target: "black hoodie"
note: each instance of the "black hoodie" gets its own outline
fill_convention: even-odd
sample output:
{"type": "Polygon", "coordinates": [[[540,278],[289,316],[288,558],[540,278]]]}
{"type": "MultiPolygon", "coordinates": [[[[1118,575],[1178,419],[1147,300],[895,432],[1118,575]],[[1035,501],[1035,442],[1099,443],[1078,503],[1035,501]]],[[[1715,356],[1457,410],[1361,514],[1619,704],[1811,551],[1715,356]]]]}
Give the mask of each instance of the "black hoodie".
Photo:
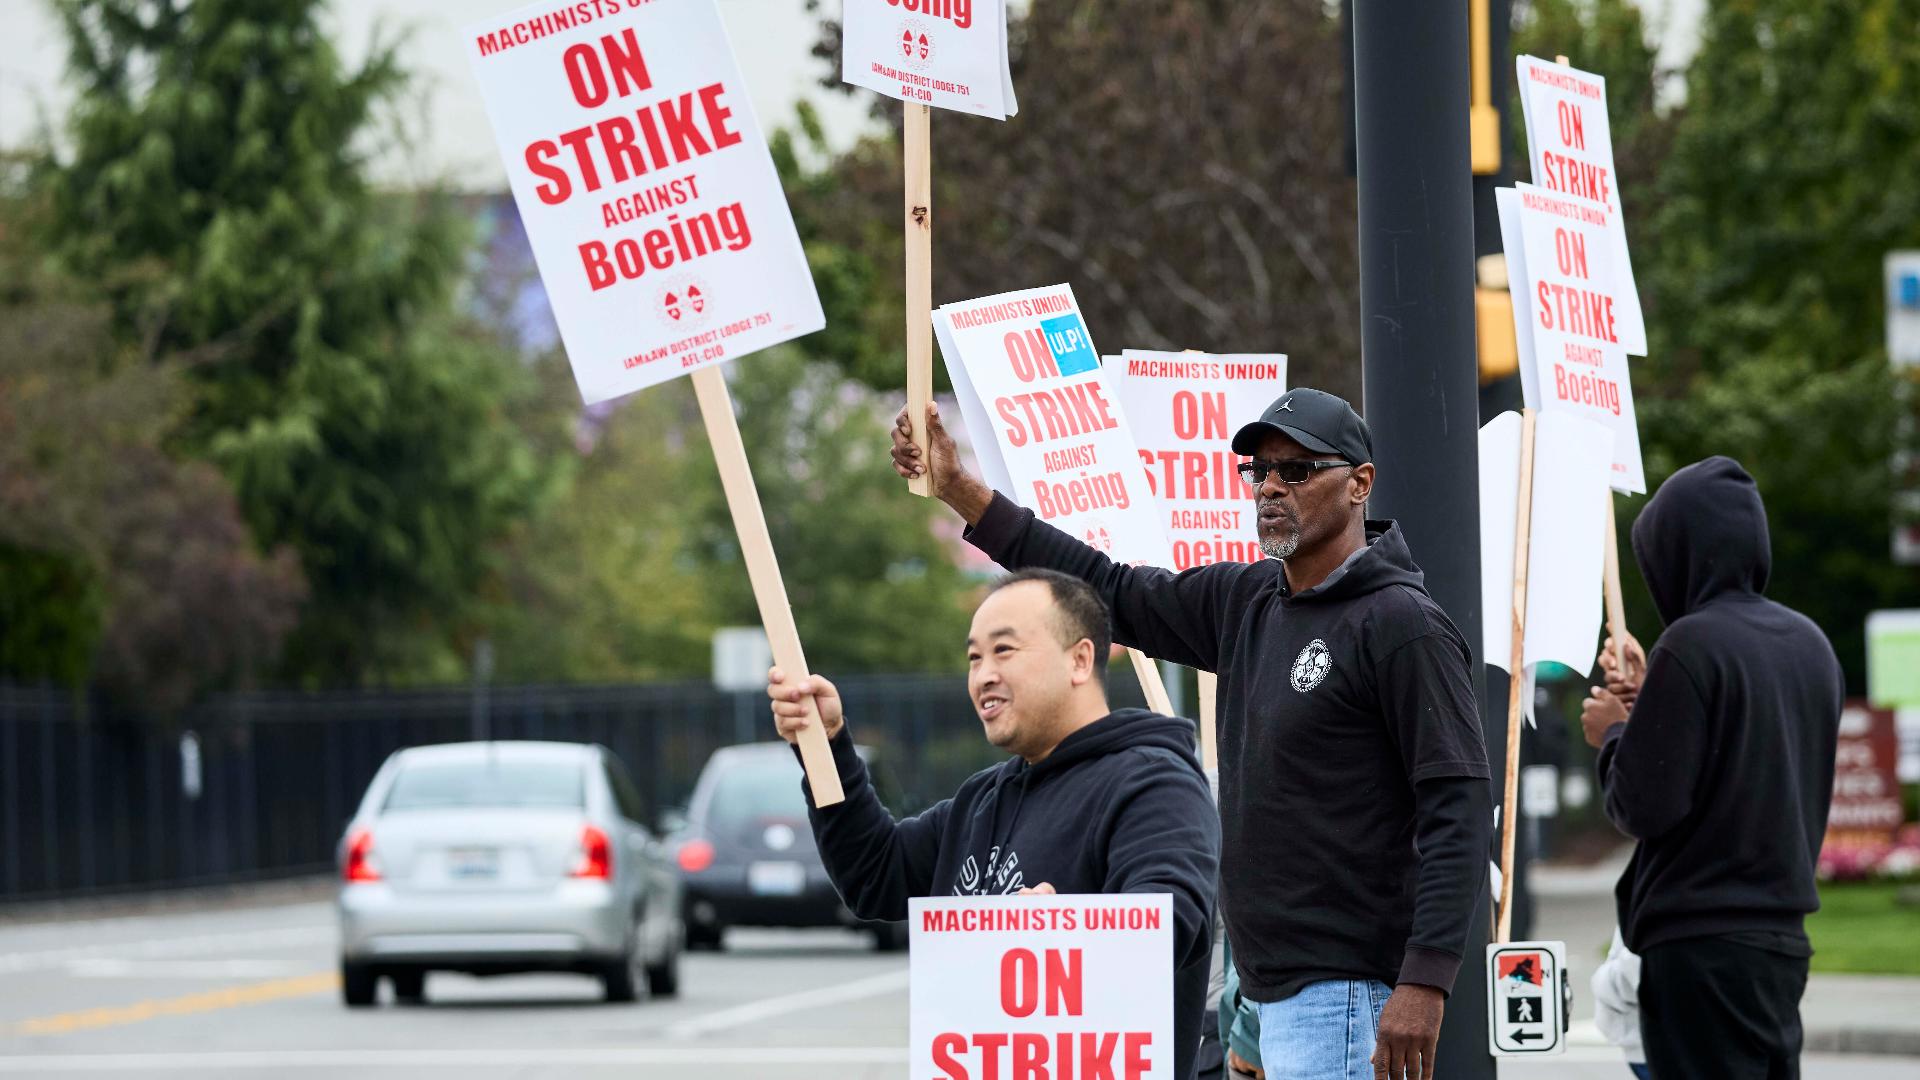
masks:
{"type": "Polygon", "coordinates": [[[1192,723],[1136,709],[1122,709],[1075,731],[1035,765],[1015,757],[969,777],[952,797],[914,817],[896,822],[880,803],[845,726],[831,744],[846,796],[844,803],[809,812],[825,867],[846,905],[862,919],[906,919],[909,898],[948,895],[1004,895],[1047,882],[1060,894],[1171,893],[1174,919],[1175,1078],[1191,1077],[1200,1038],[1209,970],[1219,834],[1207,781],[1193,750],[1192,723]]]}
{"type": "Polygon", "coordinates": [[[1764,597],[1771,563],[1765,511],[1753,479],[1731,458],[1713,457],[1681,469],[1663,484],[1633,525],[1632,548],[1666,628],[1656,643],[1629,721],[1608,730],[1597,764],[1608,817],[1639,844],[1615,891],[1625,944],[1635,951],[1686,937],[1732,936],[1805,954],[1804,915],[1819,908],[1814,871],[1829,809],[1844,682],[1835,654],[1821,630],[1805,617],[1764,597]]]}
{"type": "Polygon", "coordinates": [[[1315,980],[1366,979],[1452,989],[1478,900],[1485,892],[1493,819],[1488,765],[1464,640],[1428,592],[1399,530],[1389,522],[1367,522],[1367,543],[1317,587],[1291,594],[1280,560],[1208,565],[1181,572],[1120,565],[997,494],[967,539],[1009,570],[1041,565],[1092,583],[1113,609],[1115,639],[1167,660],[1218,673],[1222,907],[1244,996],[1259,1003],[1283,1000],[1315,980]]]}

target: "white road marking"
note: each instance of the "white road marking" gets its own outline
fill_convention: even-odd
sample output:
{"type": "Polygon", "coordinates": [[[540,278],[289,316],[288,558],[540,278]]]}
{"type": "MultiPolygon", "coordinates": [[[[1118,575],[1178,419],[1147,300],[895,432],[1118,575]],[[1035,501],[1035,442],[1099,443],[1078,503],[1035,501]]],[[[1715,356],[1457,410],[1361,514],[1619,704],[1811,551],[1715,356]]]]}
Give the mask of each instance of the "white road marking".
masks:
{"type": "Polygon", "coordinates": [[[146,939],[127,942],[108,942],[39,951],[0,955],[0,975],[60,967],[77,960],[104,957],[162,957],[184,953],[199,954],[211,951],[238,951],[254,948],[274,948],[332,943],[337,937],[337,927],[332,924],[324,924],[146,939]]]}
{"type": "Polygon", "coordinates": [[[909,985],[910,972],[903,968],[842,984],[754,1001],[674,1024],[664,1030],[667,1039],[686,1039],[788,1013],[830,1004],[835,1004],[904,989],[909,985]]]}
{"type": "Polygon", "coordinates": [[[650,1047],[586,1049],[530,1048],[419,1050],[309,1050],[0,1056],[0,1073],[111,1072],[151,1073],[166,1070],[309,1069],[328,1070],[391,1067],[608,1066],[740,1065],[778,1067],[793,1065],[904,1065],[908,1060],[906,1047],[650,1047]]]}

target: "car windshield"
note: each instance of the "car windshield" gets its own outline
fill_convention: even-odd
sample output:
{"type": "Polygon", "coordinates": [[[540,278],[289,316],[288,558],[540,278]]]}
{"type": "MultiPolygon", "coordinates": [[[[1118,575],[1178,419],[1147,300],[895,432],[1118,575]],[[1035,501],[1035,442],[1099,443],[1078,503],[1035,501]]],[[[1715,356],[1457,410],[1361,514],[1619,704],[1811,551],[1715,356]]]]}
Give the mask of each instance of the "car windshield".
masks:
{"type": "Polygon", "coordinates": [[[719,773],[707,810],[710,826],[725,830],[777,820],[804,821],[807,815],[806,803],[800,787],[800,770],[788,755],[755,755],[732,762],[719,773]]]}
{"type": "Polygon", "coordinates": [[[385,810],[504,807],[580,808],[584,806],[584,769],[578,761],[528,761],[497,758],[462,762],[420,763],[403,766],[385,802],[385,810]]]}

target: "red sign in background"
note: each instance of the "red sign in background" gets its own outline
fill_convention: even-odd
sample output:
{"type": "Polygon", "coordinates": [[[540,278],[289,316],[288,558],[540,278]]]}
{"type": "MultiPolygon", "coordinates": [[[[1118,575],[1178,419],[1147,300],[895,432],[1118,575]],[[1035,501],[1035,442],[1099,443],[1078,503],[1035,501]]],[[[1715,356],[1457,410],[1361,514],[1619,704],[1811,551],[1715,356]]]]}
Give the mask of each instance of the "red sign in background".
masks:
{"type": "Polygon", "coordinates": [[[1827,847],[1887,844],[1903,823],[1904,814],[1897,772],[1899,749],[1894,712],[1870,708],[1862,701],[1851,701],[1844,708],[1836,753],[1835,780],[1826,841],[1827,847]]]}

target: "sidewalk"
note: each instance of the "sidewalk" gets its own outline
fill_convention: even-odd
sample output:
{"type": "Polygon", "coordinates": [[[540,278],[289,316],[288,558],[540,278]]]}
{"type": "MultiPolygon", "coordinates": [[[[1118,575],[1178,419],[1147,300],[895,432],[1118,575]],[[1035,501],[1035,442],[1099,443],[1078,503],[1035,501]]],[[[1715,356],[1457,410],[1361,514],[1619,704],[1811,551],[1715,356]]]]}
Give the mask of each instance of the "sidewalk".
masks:
{"type": "MultiPolygon", "coordinates": [[[[1817,974],[1812,974],[1801,1008],[1806,1052],[1920,1056],[1920,976],[1817,974]]],[[[1594,1025],[1589,977],[1604,957],[1614,926],[1615,914],[1612,888],[1631,850],[1623,847],[1614,857],[1589,867],[1557,867],[1543,864],[1531,867],[1530,882],[1535,901],[1535,939],[1565,941],[1575,998],[1569,1042],[1572,1046],[1605,1046],[1594,1025]]]]}

